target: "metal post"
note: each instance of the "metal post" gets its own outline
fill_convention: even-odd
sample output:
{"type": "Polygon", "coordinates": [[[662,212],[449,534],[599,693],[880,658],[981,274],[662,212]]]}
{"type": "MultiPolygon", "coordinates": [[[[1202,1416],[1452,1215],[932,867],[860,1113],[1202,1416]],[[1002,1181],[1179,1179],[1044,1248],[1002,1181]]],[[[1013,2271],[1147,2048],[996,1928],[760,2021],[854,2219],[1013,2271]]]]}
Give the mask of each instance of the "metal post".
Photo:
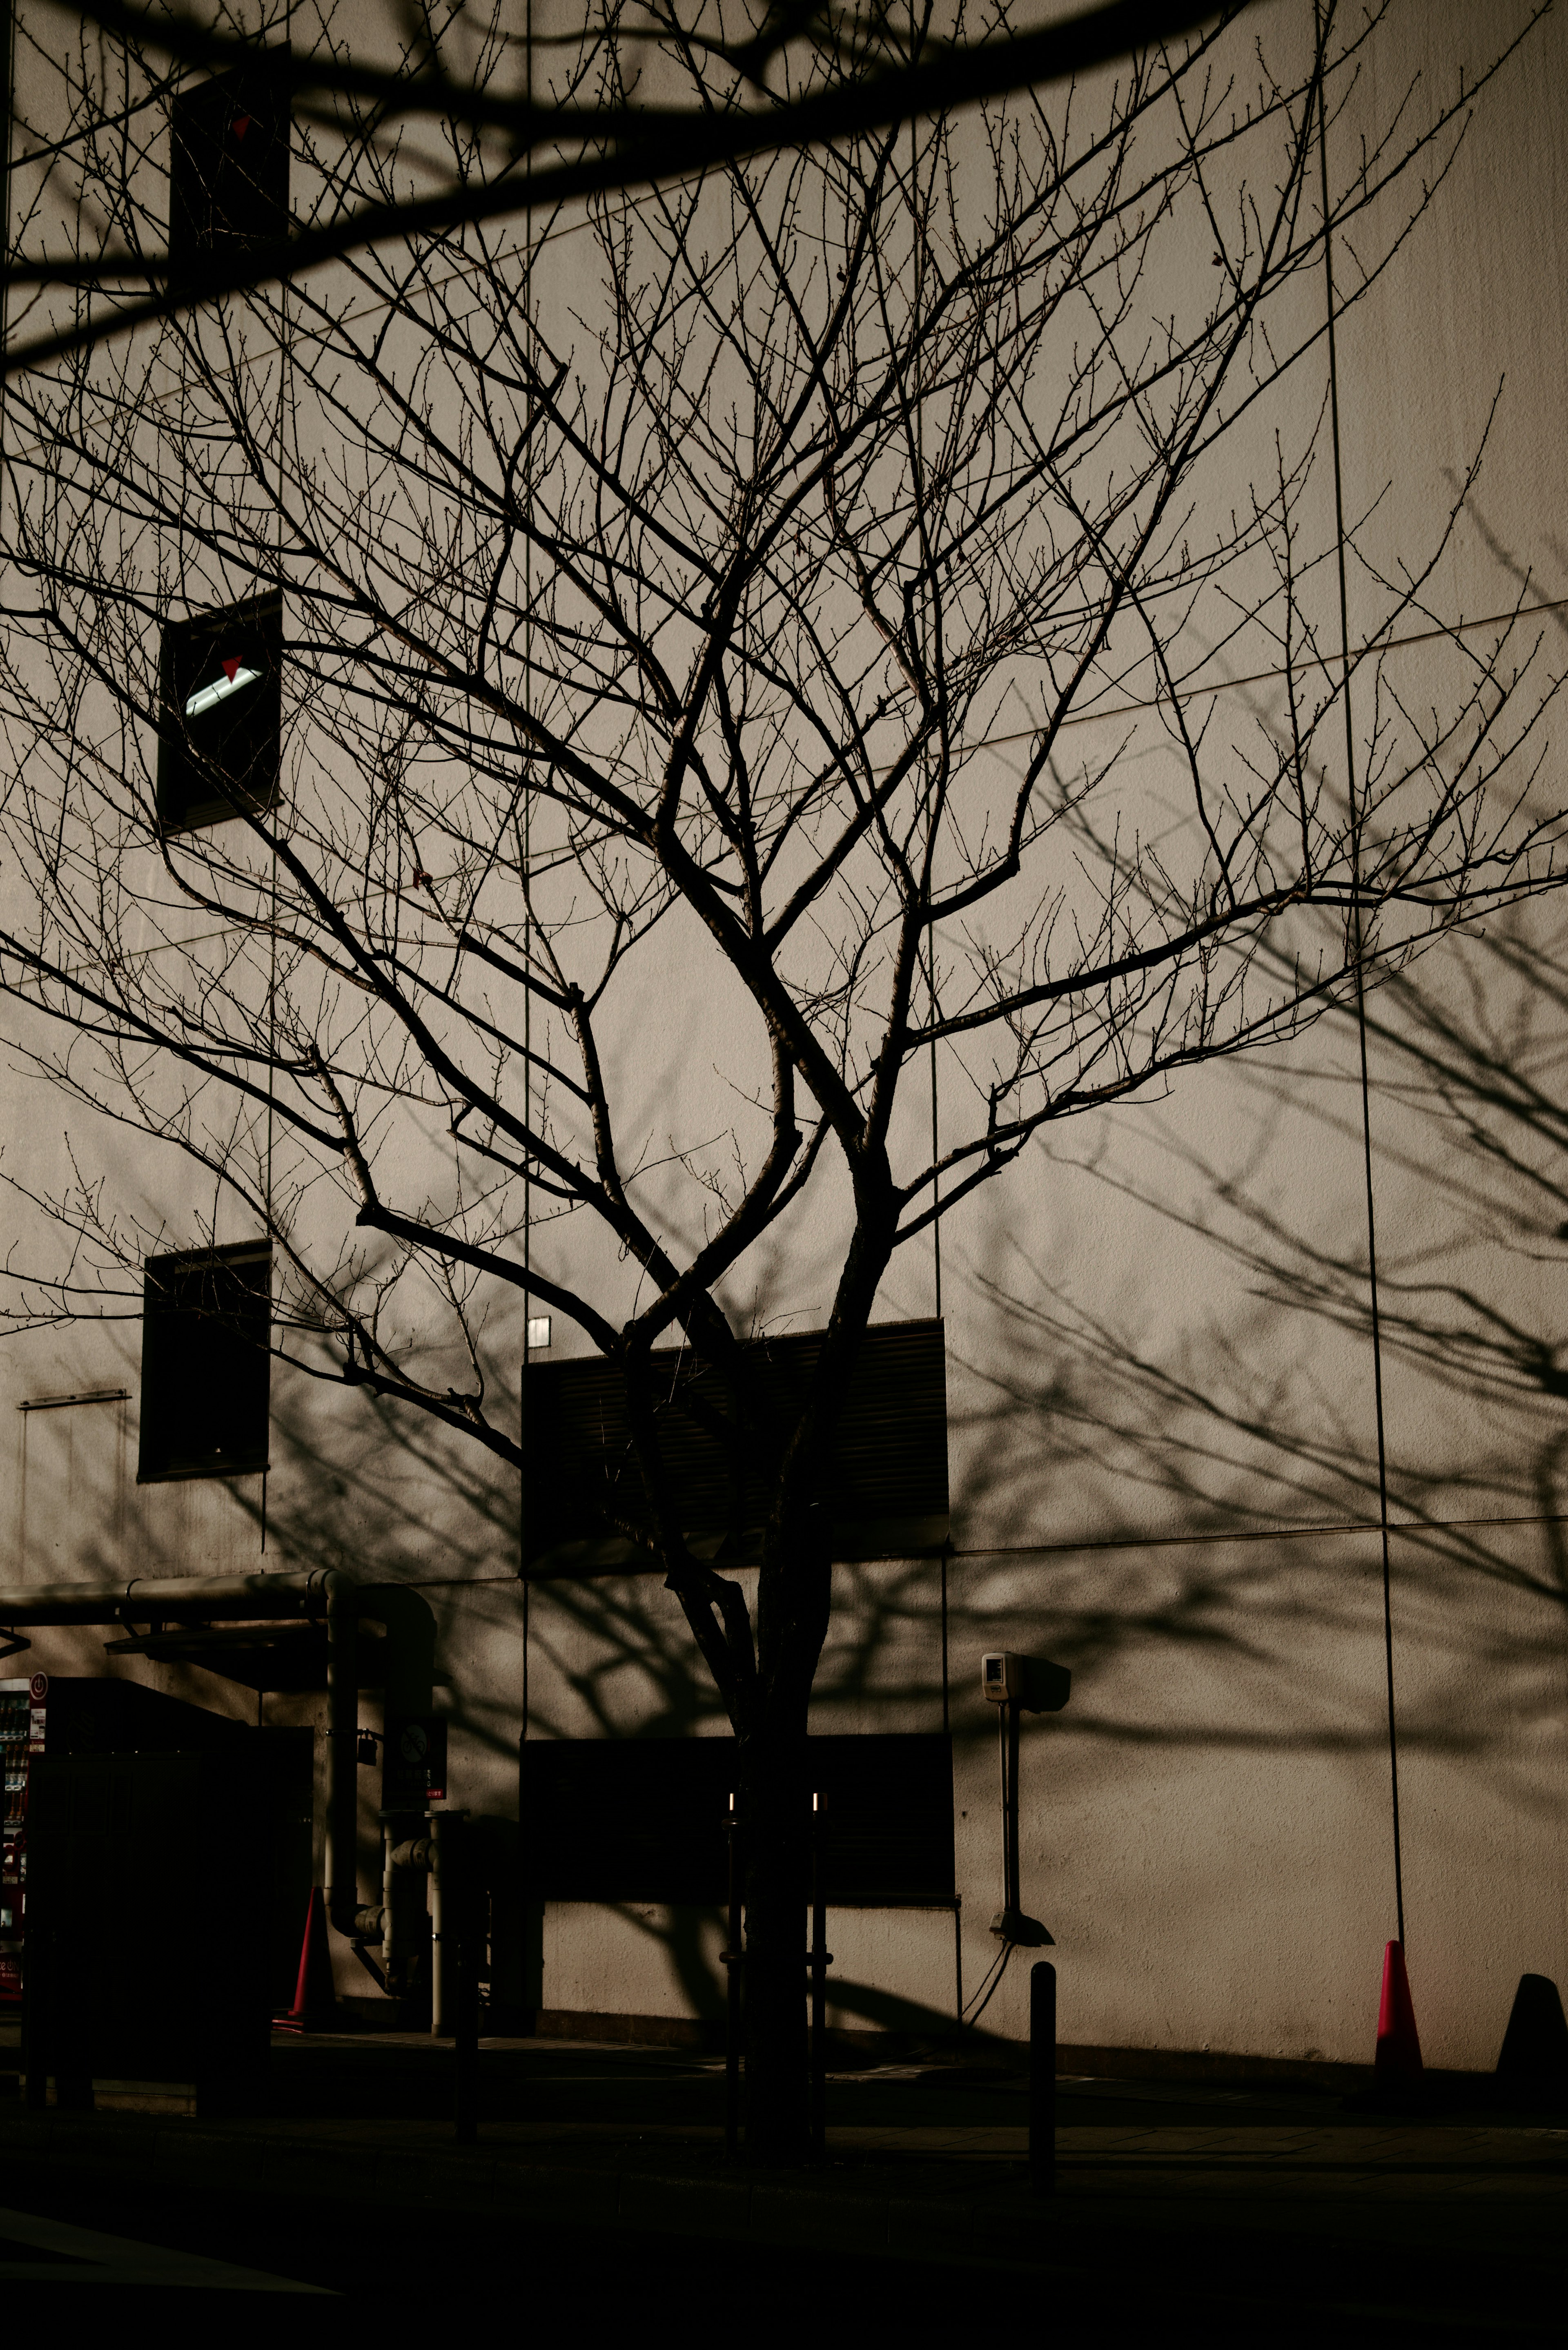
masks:
{"type": "Polygon", "coordinates": [[[731,1792],[728,1827],[728,1944],[722,1955],[727,1972],[726,2033],[726,2112],[725,2133],[726,2158],[732,2162],[739,2159],[740,2145],[742,1994],[742,1864],[736,1794],[731,1792]]]}
{"type": "Polygon", "coordinates": [[[461,1931],[462,1860],[458,1843],[462,1832],[462,1815],[455,1811],[433,1810],[427,1815],[431,1836],[428,1896],[431,1924],[431,2036],[453,2037],[457,2031],[455,1949],[461,1931]]]}
{"type": "Polygon", "coordinates": [[[328,1780],[323,1876],[328,1922],[337,1930],[352,1936],[358,1907],[358,1703],[357,1590],[348,1577],[335,1573],[327,1576],[327,1682],[328,1706],[327,1751],[328,1780]]]}
{"type": "Polygon", "coordinates": [[[477,2085],[480,1903],[472,1834],[467,1822],[454,1823],[449,1814],[445,1858],[452,1863],[452,1826],[457,1825],[457,1865],[454,1886],[449,1877],[446,1898],[446,1918],[453,1939],[454,2110],[455,2137],[459,2143],[474,2143],[477,2134],[477,2085]]]}
{"type": "Polygon", "coordinates": [[[811,1850],[812,1938],[810,1961],[811,2019],[810,2025],[810,2126],[812,2158],[819,2163],[826,2158],[826,1971],[832,1960],[826,1941],[826,1891],[823,1856],[824,1808],[820,1793],[814,1793],[811,1850]]]}
{"type": "Polygon", "coordinates": [[[1043,2196],[1054,2193],[1055,2163],[1056,2000],[1056,1974],[1053,1963],[1038,1960],[1030,1970],[1029,2158],[1031,2192],[1043,2196]]]}
{"type": "Polygon", "coordinates": [[[1022,1914],[1020,1850],[1019,1759],[1020,1739],[1019,1709],[1016,1700],[1010,1700],[1003,1709],[1006,1731],[1005,1798],[1007,1805],[1006,1830],[1006,1887],[1004,1907],[1011,1917],[1022,1914]]]}
{"type": "Polygon", "coordinates": [[[49,2064],[47,2006],[51,1974],[47,1918],[37,1897],[39,1874],[36,1869],[29,1893],[23,2002],[22,2043],[26,2106],[31,2110],[47,2108],[49,2064]]]}

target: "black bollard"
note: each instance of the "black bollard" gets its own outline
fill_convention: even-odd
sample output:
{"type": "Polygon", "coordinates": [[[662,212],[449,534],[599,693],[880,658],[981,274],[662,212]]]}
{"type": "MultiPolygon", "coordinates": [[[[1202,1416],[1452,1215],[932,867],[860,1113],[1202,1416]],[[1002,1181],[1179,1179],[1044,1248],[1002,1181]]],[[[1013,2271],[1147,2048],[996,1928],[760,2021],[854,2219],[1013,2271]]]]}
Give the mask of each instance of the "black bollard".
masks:
{"type": "Polygon", "coordinates": [[[728,1827],[728,1944],[722,1956],[727,1970],[726,2002],[726,2106],[725,2135],[726,2158],[732,2163],[739,2159],[741,2110],[742,1891],[742,1855],[736,1794],[731,1792],[728,1827]]]}
{"type": "Polygon", "coordinates": [[[811,1834],[811,1941],[809,1956],[810,2010],[810,2130],[812,2159],[821,2164],[826,2158],[826,1973],[832,1961],[826,1948],[826,1889],[822,1846],[824,1824],[821,1795],[814,1793],[811,1834]]]}
{"type": "Polygon", "coordinates": [[[1055,2164],[1056,1999],[1056,1975],[1053,1963],[1038,1960],[1030,1970],[1029,2164],[1032,2193],[1044,2196],[1054,2192],[1055,2164]]]}

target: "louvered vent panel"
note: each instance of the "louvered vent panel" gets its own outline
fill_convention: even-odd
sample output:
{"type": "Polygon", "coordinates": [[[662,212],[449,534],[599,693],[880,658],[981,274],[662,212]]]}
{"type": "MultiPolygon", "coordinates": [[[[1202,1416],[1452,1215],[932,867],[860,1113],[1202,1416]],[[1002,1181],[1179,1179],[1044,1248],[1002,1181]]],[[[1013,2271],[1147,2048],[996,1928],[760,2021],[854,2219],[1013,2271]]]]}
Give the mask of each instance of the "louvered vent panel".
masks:
{"type": "MultiPolygon", "coordinates": [[[[724,1538],[737,1553],[764,1521],[773,1465],[805,1403],[823,1338],[815,1333],[761,1341],[752,1352],[762,1367],[767,1415],[761,1430],[743,1430],[721,1378],[683,1349],[655,1354],[659,1444],[673,1483],[681,1529],[692,1537],[724,1538]]],[[[866,1332],[837,1440],[832,1506],[836,1531],[945,1520],[949,1503],[943,1325],[931,1320],[875,1326],[866,1332]]],[[[630,1440],[620,1371],[605,1357],[530,1366],[527,1373],[525,1515],[529,1562],[542,1562],[563,1545],[600,1544],[624,1527],[648,1525],[647,1503],[630,1440]]]]}
{"type": "MultiPolygon", "coordinates": [[[[726,1898],[728,1796],[736,1781],[734,1742],[725,1739],[525,1741],[521,1751],[521,1818],[525,1884],[532,1898],[717,1905],[726,1898]]],[[[947,1904],[954,1893],[951,1742],[947,1734],[825,1736],[808,1741],[808,1778],[824,1798],[824,1865],[828,1898],[840,1906],[890,1907],[947,1904]]]]}

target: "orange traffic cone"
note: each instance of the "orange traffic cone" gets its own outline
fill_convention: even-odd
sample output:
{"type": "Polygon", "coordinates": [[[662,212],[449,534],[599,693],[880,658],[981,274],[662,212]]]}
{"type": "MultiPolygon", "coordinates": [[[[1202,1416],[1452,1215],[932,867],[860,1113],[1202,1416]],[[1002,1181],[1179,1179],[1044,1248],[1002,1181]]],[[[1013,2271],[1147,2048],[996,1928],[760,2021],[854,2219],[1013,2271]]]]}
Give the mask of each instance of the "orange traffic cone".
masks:
{"type": "Polygon", "coordinates": [[[1408,2091],[1419,2087],[1423,2078],[1423,2064],[1402,1945],[1391,1939],[1386,1947],[1375,2060],[1376,2083],[1378,2088],[1408,2091]]]}
{"type": "Polygon", "coordinates": [[[321,1888],[311,1888],[294,2002],[287,2015],[275,2020],[277,2029],[302,2033],[332,2028],[337,2021],[337,2007],[325,1907],[321,1888]]]}

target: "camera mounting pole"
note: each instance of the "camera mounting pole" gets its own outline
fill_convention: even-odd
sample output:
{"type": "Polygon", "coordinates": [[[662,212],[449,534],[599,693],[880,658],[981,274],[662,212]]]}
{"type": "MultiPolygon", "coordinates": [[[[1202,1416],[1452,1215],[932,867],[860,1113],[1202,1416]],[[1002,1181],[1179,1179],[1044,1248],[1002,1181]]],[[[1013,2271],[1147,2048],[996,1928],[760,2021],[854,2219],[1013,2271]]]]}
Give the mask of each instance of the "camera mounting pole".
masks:
{"type": "Polygon", "coordinates": [[[1001,1792],[1003,1834],[1003,1907],[992,1921],[991,1931],[1007,1945],[1039,1947],[1053,1940],[1044,1925],[1023,1913],[1021,1886],[1019,1780],[1019,1713],[1060,1711],[1069,1700],[1071,1670],[1049,1660],[1009,1652],[993,1652],[981,1657],[982,1694],[998,1707],[1001,1792]]]}

